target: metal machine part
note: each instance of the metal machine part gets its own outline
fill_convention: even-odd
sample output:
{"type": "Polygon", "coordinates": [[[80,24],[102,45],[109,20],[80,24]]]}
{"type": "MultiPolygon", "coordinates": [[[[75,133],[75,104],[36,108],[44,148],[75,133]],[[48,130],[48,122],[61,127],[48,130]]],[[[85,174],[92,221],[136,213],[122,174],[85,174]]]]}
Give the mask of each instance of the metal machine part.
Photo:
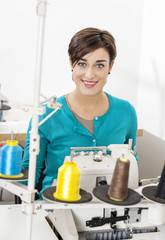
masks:
{"type": "Polygon", "coordinates": [[[100,162],[102,161],[102,157],[101,154],[97,153],[98,154],[94,154],[93,157],[93,161],[100,162]]]}
{"type": "Polygon", "coordinates": [[[105,209],[103,209],[103,216],[102,218],[98,217],[94,217],[90,220],[86,221],[86,226],[89,226],[90,228],[94,227],[103,226],[105,224],[110,224],[110,227],[115,230],[116,229],[116,225],[115,224],[119,221],[124,221],[124,220],[126,221],[129,217],[128,212],[130,211],[125,211],[124,215],[122,216],[117,216],[117,211],[111,211],[111,216],[107,218],[105,216],[105,209]]]}
{"type": "Polygon", "coordinates": [[[91,147],[72,147],[71,150],[71,155],[65,157],[65,161],[73,161],[77,164],[78,168],[81,170],[81,178],[80,187],[85,190],[89,192],[92,192],[96,185],[96,182],[98,182],[97,177],[101,177],[103,176],[106,178],[107,184],[110,184],[117,158],[121,157],[123,155],[129,159],[131,163],[130,165],[129,178],[128,186],[129,188],[134,189],[138,188],[139,179],[138,172],[138,166],[136,158],[132,152],[131,148],[131,144],[113,144],[106,147],[105,146],[91,147]]]}
{"type": "Polygon", "coordinates": [[[110,227],[115,230],[116,228],[116,223],[120,221],[125,221],[123,222],[127,224],[130,223],[136,223],[141,221],[141,216],[142,210],[145,210],[149,208],[125,208],[124,210],[124,214],[121,216],[117,216],[117,211],[115,210],[110,212],[110,217],[105,217],[105,209],[103,209],[103,217],[94,217],[90,220],[86,221],[86,226],[89,226],[90,228],[94,227],[103,226],[105,224],[110,224],[110,227]]]}
{"type": "MultiPolygon", "coordinates": [[[[74,240],[114,240],[129,239],[133,239],[135,235],[136,234],[138,234],[142,233],[144,238],[144,233],[148,233],[157,232],[159,231],[157,227],[156,226],[146,227],[128,227],[126,224],[124,228],[119,228],[107,229],[97,230],[94,228],[96,230],[89,231],[86,229],[85,231],[81,231],[76,234],[75,224],[74,221],[71,211],[67,210],[62,210],[64,211],[59,211],[59,213],[53,217],[53,221],[51,221],[51,224],[54,230],[55,236],[56,234],[57,239],[62,240],[67,240],[65,239],[74,240]],[[62,225],[61,227],[62,222],[63,224],[65,223],[66,225],[64,229],[62,225]],[[60,233],[58,230],[59,226],[60,227],[62,231],[60,233]],[[61,222],[59,219],[59,217],[64,220],[61,222]],[[61,218],[60,212],[62,214],[64,218],[61,218]],[[67,229],[68,231],[65,230],[67,229]]],[[[113,216],[111,218],[112,222],[120,221],[121,220],[125,218],[129,212],[130,209],[125,209],[125,216],[121,216],[117,217],[113,216]]],[[[116,215],[118,211],[112,211],[112,215],[116,215]]],[[[135,208],[134,211],[137,211],[137,208],[135,208]]],[[[97,219],[93,219],[94,221],[96,220],[97,222],[97,219]]],[[[138,209],[141,210],[143,209],[138,209]]]]}
{"type": "Polygon", "coordinates": [[[107,184],[107,181],[105,176],[100,176],[96,178],[96,186],[103,185],[107,184]]]}
{"type": "MultiPolygon", "coordinates": [[[[51,220],[57,231],[64,240],[106,240],[131,239],[135,233],[135,239],[139,239],[138,233],[144,233],[157,232],[156,235],[159,239],[159,234],[157,226],[162,226],[165,222],[164,216],[165,210],[163,206],[151,204],[142,198],[142,202],[138,203],[135,207],[131,206],[127,206],[107,205],[103,206],[100,201],[93,196],[93,200],[84,206],[71,209],[56,210],[50,214],[51,220]],[[65,225],[65,229],[62,227],[65,225]]],[[[138,165],[130,144],[116,144],[106,147],[77,147],[71,148],[71,155],[66,157],[64,161],[69,161],[72,159],[77,165],[81,171],[81,178],[80,187],[88,192],[92,193],[94,188],[99,185],[110,184],[116,161],[116,159],[122,156],[122,154],[130,160],[131,164],[130,163],[129,182],[128,187],[131,189],[139,189],[138,165]]],[[[145,238],[142,239],[148,239],[147,233],[145,238]]]]}
{"type": "Polygon", "coordinates": [[[49,213],[49,217],[56,231],[56,236],[61,236],[57,239],[72,240],[110,240],[131,239],[135,237],[135,239],[148,239],[148,234],[153,232],[154,233],[159,233],[158,227],[154,224],[147,222],[147,217],[149,208],[145,207],[137,207],[123,208],[119,209],[117,208],[104,208],[97,211],[97,209],[83,209],[71,209],[56,210],[49,213]],[[138,235],[142,233],[142,238],[138,235]],[[96,217],[96,216],[102,216],[103,217],[96,217]],[[101,213],[102,210],[102,214],[100,215],[99,212],[101,213]],[[144,236],[145,233],[146,238],[144,236]]]}
{"type": "Polygon", "coordinates": [[[141,216],[142,210],[146,209],[145,210],[149,208],[125,208],[125,214],[129,215],[128,216],[127,221],[126,219],[125,223],[133,223],[140,222],[141,220],[141,216]]]}
{"type": "Polygon", "coordinates": [[[137,228],[129,229],[131,228],[121,229],[117,229],[116,231],[112,231],[112,230],[102,232],[100,231],[80,232],[79,235],[79,240],[114,240],[129,239],[133,239],[135,233],[136,234],[143,233],[147,233],[158,232],[158,228],[156,227],[149,227],[145,228],[137,228]]]}
{"type": "Polygon", "coordinates": [[[139,182],[139,186],[144,186],[150,184],[155,184],[159,182],[160,180],[160,176],[156,177],[158,178],[143,179],[142,178],[139,182]]]}
{"type": "Polygon", "coordinates": [[[71,147],[71,153],[73,153],[73,155],[76,155],[76,153],[81,153],[83,151],[87,152],[91,152],[94,151],[95,152],[96,151],[100,151],[101,150],[103,154],[107,154],[107,147],[103,146],[98,146],[100,147],[71,147]]]}
{"type": "Polygon", "coordinates": [[[132,230],[130,229],[121,229],[116,231],[115,231],[97,232],[88,232],[80,233],[79,236],[79,240],[114,240],[127,239],[131,239],[132,237],[132,230]]]}

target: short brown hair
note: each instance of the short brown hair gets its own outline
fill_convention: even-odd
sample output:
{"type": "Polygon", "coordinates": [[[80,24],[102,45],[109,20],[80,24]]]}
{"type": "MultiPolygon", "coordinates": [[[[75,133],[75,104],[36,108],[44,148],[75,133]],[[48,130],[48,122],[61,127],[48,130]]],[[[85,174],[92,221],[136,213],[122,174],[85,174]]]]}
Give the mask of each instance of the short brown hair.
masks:
{"type": "Polygon", "coordinates": [[[108,51],[110,58],[110,65],[115,58],[117,54],[115,40],[113,36],[107,31],[106,30],[102,30],[95,28],[86,28],[76,33],[72,38],[69,45],[68,52],[69,56],[71,60],[72,64],[76,64],[78,60],[79,60],[84,56],[89,53],[94,51],[99,48],[103,48],[108,51]]]}

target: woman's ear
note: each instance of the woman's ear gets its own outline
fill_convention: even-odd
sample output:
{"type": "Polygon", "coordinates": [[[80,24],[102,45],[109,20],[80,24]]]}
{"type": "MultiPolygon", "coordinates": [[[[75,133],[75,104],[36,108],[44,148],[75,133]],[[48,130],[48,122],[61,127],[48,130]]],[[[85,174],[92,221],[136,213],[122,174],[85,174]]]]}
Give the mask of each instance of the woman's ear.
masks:
{"type": "Polygon", "coordinates": [[[71,67],[71,71],[73,71],[73,65],[71,59],[72,58],[69,58],[69,62],[71,67]]]}
{"type": "Polygon", "coordinates": [[[110,74],[114,64],[114,61],[112,61],[110,66],[109,67],[109,74],[110,74]]]}

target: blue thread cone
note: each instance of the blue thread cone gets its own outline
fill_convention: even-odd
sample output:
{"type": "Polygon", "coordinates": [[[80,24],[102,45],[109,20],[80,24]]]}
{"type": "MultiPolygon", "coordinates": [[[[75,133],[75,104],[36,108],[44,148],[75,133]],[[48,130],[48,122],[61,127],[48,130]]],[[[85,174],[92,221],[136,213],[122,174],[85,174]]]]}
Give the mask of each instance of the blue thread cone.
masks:
{"type": "Polygon", "coordinates": [[[21,172],[22,153],[22,148],[19,146],[17,141],[13,140],[8,140],[6,145],[5,145],[1,148],[0,157],[0,173],[4,175],[10,176],[15,175],[19,175],[21,172]]]}

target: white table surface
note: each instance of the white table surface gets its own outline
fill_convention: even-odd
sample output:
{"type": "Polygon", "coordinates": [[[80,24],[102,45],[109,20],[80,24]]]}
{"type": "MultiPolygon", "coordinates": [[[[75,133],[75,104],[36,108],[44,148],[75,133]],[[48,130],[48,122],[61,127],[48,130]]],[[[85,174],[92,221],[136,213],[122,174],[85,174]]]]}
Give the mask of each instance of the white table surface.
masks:
{"type": "MultiPolygon", "coordinates": [[[[0,205],[0,239],[3,240],[12,240],[10,239],[17,240],[26,240],[26,231],[27,215],[23,214],[21,209],[21,205],[19,204],[17,205],[0,205]]],[[[45,218],[47,214],[47,212],[43,210],[42,211],[38,211],[37,214],[33,214],[32,235],[32,236],[31,240],[55,240],[57,239],[45,218]]]]}

